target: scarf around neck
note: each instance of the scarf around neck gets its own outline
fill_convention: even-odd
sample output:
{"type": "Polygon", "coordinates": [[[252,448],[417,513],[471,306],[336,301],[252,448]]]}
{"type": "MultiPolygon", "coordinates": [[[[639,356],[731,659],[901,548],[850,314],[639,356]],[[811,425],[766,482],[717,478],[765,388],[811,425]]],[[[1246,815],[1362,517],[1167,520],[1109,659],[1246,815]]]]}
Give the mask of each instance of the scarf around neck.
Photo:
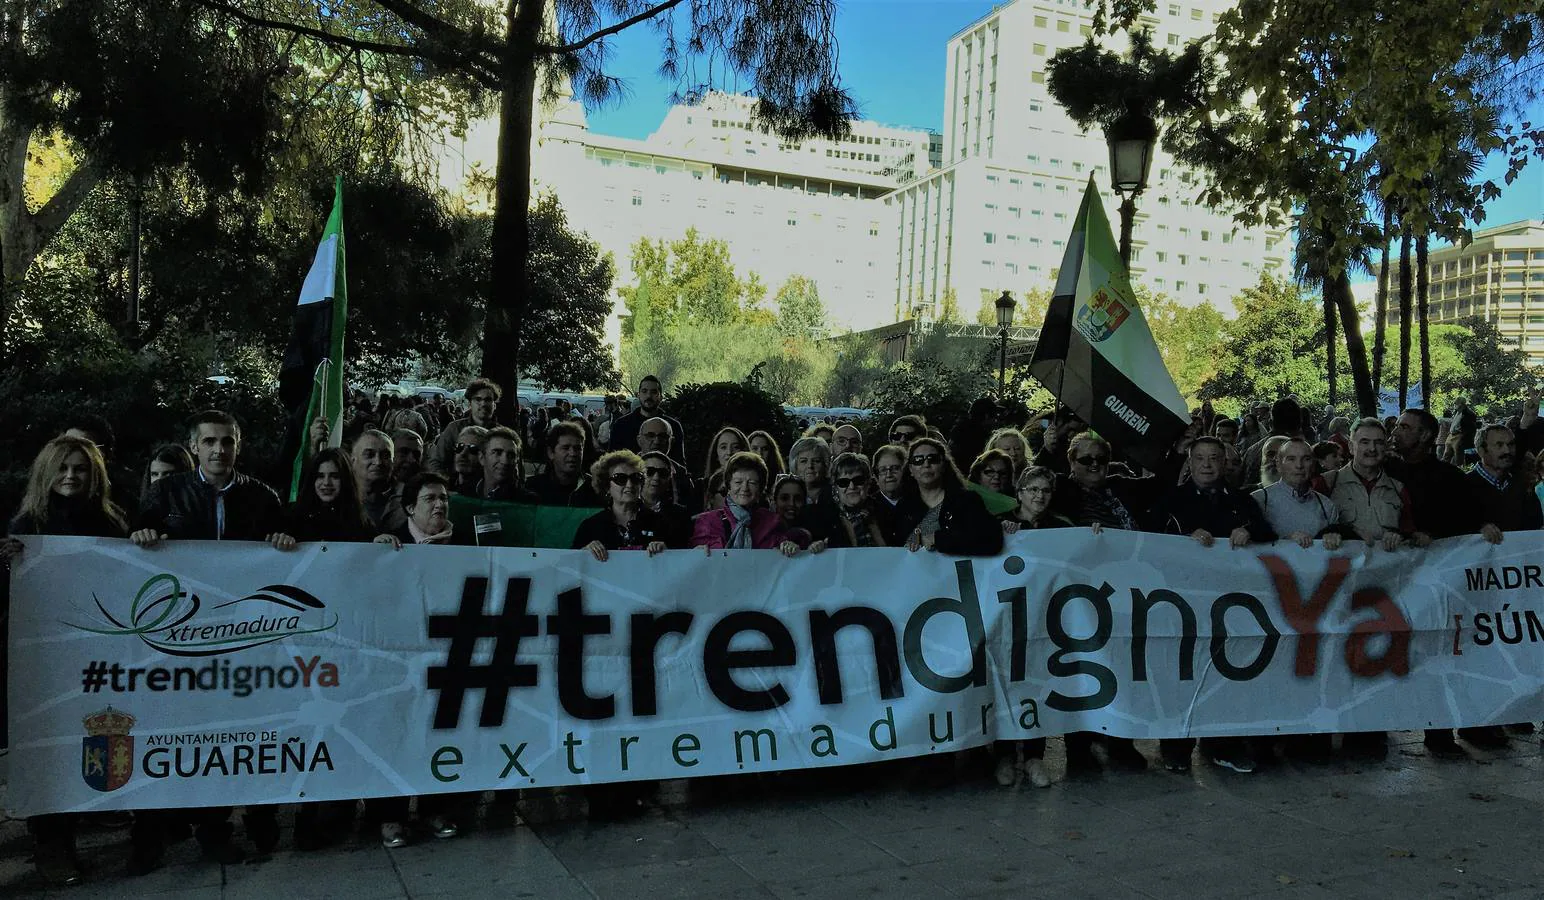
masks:
{"type": "Polygon", "coordinates": [[[410,517],[407,523],[409,532],[416,543],[425,544],[448,544],[451,538],[453,530],[453,524],[448,521],[444,530],[435,534],[429,534],[420,529],[410,517]]]}
{"type": "Polygon", "coordinates": [[[726,546],[731,549],[752,549],[752,538],[750,526],[752,515],[752,511],[726,499],[726,507],[734,521],[732,530],[726,546]]]}

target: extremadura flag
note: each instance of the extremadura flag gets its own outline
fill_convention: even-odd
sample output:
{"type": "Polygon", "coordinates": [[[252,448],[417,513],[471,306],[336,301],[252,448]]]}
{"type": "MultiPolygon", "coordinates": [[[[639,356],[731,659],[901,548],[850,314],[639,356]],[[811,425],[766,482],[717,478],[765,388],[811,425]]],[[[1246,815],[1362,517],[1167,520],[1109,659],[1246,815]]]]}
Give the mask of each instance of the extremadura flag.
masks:
{"type": "Polygon", "coordinates": [[[1067,407],[1119,450],[1152,470],[1189,424],[1188,409],[1162,359],[1133,292],[1092,177],[1087,187],[1059,271],[1056,286],[1031,363],[1031,373],[1067,407]]]}
{"type": "Polygon", "coordinates": [[[295,313],[291,338],[283,360],[280,378],[280,397],[287,411],[285,454],[290,501],[298,496],[300,476],[308,455],[308,429],[317,417],[325,418],[330,426],[329,444],[339,447],[343,430],[343,355],[347,305],[342,178],[336,180],[334,204],[313,262],[301,288],[295,313]]]}

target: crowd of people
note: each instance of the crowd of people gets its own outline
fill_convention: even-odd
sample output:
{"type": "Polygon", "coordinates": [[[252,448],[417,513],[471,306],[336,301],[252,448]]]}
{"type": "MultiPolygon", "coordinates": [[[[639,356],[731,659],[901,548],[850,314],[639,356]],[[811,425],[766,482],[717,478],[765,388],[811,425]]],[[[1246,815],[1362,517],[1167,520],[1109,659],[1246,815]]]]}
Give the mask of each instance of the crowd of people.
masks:
{"type": "MultiPolygon", "coordinates": [[[[1144,530],[1239,546],[1284,540],[1336,549],[1349,539],[1389,553],[1468,533],[1499,544],[1507,532],[1544,527],[1537,461],[1544,464],[1544,429],[1535,395],[1510,423],[1485,423],[1461,405],[1441,419],[1415,408],[1386,420],[1313,413],[1289,396],[1231,419],[1203,406],[1157,470],[1139,469],[1063,407],[1021,418],[983,397],[946,436],[917,414],[894,417],[873,441],[860,422],[815,423],[797,437],[723,426],[712,434],[689,434],[664,409],[662,384],[650,375],[637,385],[637,404],[615,397],[590,417],[559,405],[500,421],[502,388],[485,378],[468,383],[464,416],[445,400],[352,399],[341,447],[331,447],[325,422],[311,426],[311,451],[293,503],[242,470],[242,428],[230,414],[212,410],[193,417],[184,439],[156,449],[142,474],[124,472],[114,458],[111,423],[88,418],[47,443],[38,454],[0,556],[7,563],[24,549],[17,535],[79,535],[127,539],[142,547],[183,540],[261,541],[282,552],[308,542],[373,542],[385,545],[477,543],[450,521],[452,497],[593,509],[570,543],[602,563],[617,551],[767,549],[795,558],[837,547],[884,547],[967,556],[995,556],[1008,535],[1029,529],[1144,530]]],[[[133,872],[154,869],[168,840],[192,833],[210,857],[227,862],[242,858],[227,808],[137,813],[131,829],[133,872]]],[[[420,797],[415,828],[405,797],[366,803],[386,847],[400,846],[416,833],[451,838],[459,830],[446,803],[420,797]]],[[[75,815],[32,818],[39,868],[51,883],[68,884],[80,877],[73,860],[75,815]]],[[[1046,787],[1045,739],[999,743],[992,748],[994,777],[1006,787],[1021,779],[1046,787]]],[[[1064,737],[1069,768],[1099,765],[1097,747],[1110,765],[1140,770],[1151,762],[1130,740],[1075,733],[1064,737]]],[[[1200,741],[1201,758],[1238,773],[1253,772],[1258,752],[1277,748],[1244,735],[1200,741]]],[[[326,821],[355,811],[351,804],[305,804],[297,815],[294,839],[299,848],[319,847],[337,830],[326,821]]],[[[272,851],[281,838],[272,806],[246,809],[246,834],[260,852],[272,851]]],[[[1159,762],[1171,772],[1188,771],[1197,747],[1190,739],[1160,741],[1159,762]]],[[[1531,725],[1459,729],[1459,739],[1492,749],[1531,725]]],[[[1285,753],[1322,760],[1333,748],[1329,734],[1287,740],[1285,753]]],[[[1457,759],[1467,755],[1450,731],[1433,730],[1424,739],[1430,754],[1457,759]]],[[[1386,754],[1386,735],[1343,735],[1343,753],[1386,754]]]]}

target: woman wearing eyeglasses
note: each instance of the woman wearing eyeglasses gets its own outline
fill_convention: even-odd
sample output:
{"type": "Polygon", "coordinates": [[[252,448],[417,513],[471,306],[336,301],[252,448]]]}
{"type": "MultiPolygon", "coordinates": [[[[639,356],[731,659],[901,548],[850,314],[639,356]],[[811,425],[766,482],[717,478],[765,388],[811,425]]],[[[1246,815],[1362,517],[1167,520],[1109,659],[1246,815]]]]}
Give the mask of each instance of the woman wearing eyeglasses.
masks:
{"type": "MultiPolygon", "coordinates": [[[[1035,466],[1023,471],[1016,483],[1018,506],[1010,517],[1002,522],[1003,533],[1012,534],[1025,530],[1077,527],[1072,521],[1052,511],[1050,505],[1056,483],[1056,474],[1047,467],[1035,466]]],[[[1052,783],[1043,763],[1046,746],[1045,737],[1018,741],[998,741],[992,746],[995,759],[995,778],[1000,786],[1011,786],[1017,779],[1016,748],[1022,751],[1025,773],[1034,787],[1047,787],[1052,783]]]]}
{"type": "Polygon", "coordinates": [[[1001,552],[1003,540],[1002,530],[996,519],[988,512],[981,497],[968,488],[963,477],[948,456],[945,443],[937,438],[923,437],[909,445],[905,495],[897,509],[907,550],[929,549],[955,555],[990,556],[1001,552]]]}
{"type": "Polygon", "coordinates": [[[668,548],[667,540],[670,530],[664,518],[641,504],[645,480],[643,460],[630,450],[608,452],[591,466],[592,483],[598,487],[604,485],[607,506],[582,522],[576,532],[572,548],[588,550],[597,561],[605,562],[611,550],[645,550],[652,556],[668,548]]]}
{"type": "Polygon", "coordinates": [[[970,468],[970,481],[996,493],[1008,495],[1013,491],[1015,469],[1012,459],[1006,452],[996,449],[988,449],[975,459],[970,468]]]}

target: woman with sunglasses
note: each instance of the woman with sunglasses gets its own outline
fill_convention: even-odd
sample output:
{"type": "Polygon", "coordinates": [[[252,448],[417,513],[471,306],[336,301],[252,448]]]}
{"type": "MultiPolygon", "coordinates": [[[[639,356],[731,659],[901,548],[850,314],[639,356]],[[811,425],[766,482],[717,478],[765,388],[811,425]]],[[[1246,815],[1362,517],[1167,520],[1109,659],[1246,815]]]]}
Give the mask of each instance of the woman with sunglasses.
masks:
{"type": "Polygon", "coordinates": [[[611,550],[646,550],[651,557],[667,549],[671,530],[665,518],[642,504],[645,480],[643,460],[631,450],[618,450],[603,455],[591,467],[592,482],[607,501],[606,507],[580,524],[572,543],[572,548],[587,550],[597,561],[605,562],[611,550]]]}
{"type": "Polygon", "coordinates": [[[833,486],[846,546],[857,547],[881,547],[889,545],[885,535],[885,520],[876,512],[875,503],[880,503],[869,495],[870,467],[868,460],[858,453],[843,453],[837,457],[833,465],[833,486]]]}
{"type": "Polygon", "coordinates": [[[913,441],[908,449],[905,496],[897,508],[907,550],[929,549],[955,555],[991,556],[1001,552],[1003,540],[1002,530],[996,519],[989,513],[980,496],[967,487],[964,479],[949,457],[944,441],[929,436],[913,441]]]}
{"type": "MultiPolygon", "coordinates": [[[[1051,507],[1078,526],[1092,527],[1096,534],[1103,529],[1139,530],[1139,518],[1144,517],[1165,484],[1174,484],[1176,473],[1137,478],[1110,474],[1112,451],[1109,442],[1085,431],[1070,440],[1066,453],[1070,475],[1059,478],[1051,507]]],[[[1064,735],[1069,768],[1086,770],[1098,767],[1092,751],[1094,735],[1088,731],[1064,735]]],[[[1146,769],[1147,761],[1130,739],[1110,736],[1104,740],[1110,762],[1133,771],[1146,769]]]]}
{"type": "Polygon", "coordinates": [[[928,434],[927,426],[923,417],[916,415],[903,415],[893,421],[888,431],[888,437],[889,443],[903,447],[907,446],[913,441],[928,434]]]}

